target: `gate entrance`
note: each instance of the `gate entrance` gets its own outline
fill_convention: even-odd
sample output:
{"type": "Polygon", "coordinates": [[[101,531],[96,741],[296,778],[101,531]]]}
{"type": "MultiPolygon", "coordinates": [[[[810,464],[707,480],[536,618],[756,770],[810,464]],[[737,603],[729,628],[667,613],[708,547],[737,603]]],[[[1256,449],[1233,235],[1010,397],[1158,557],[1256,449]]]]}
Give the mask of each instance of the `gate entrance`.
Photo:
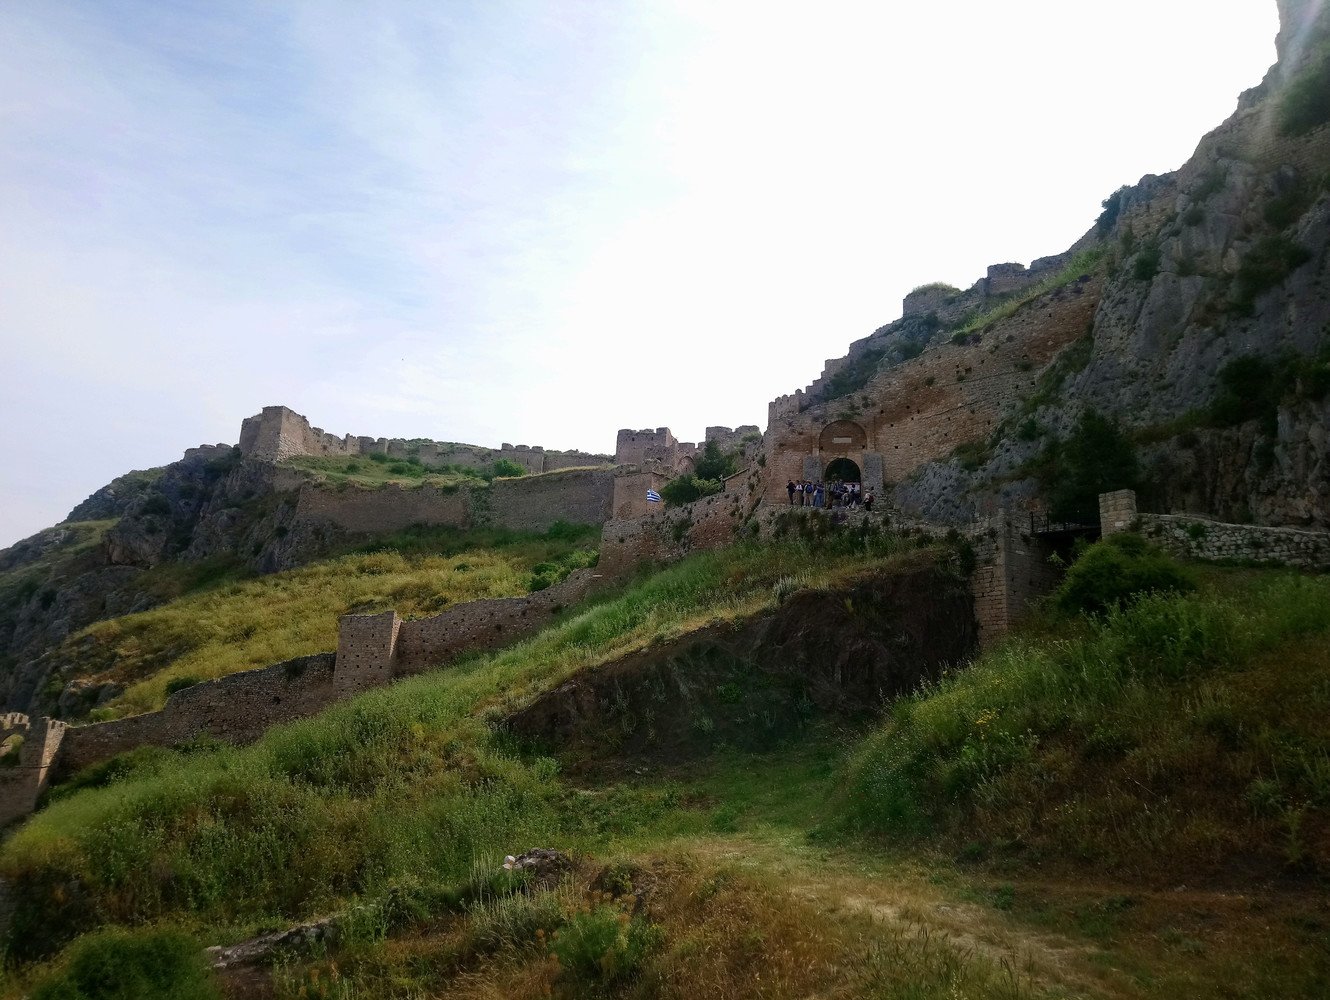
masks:
{"type": "Polygon", "coordinates": [[[837,458],[827,465],[824,478],[826,482],[839,481],[847,483],[861,483],[861,472],[859,466],[853,461],[847,458],[837,458]]]}

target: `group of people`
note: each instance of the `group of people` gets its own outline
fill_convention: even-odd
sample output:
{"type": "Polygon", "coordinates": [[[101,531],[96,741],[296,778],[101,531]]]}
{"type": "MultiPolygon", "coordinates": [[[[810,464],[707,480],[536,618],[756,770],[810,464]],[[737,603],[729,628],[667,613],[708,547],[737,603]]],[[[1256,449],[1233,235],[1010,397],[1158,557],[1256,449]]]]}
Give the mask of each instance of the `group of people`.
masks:
{"type": "Polygon", "coordinates": [[[861,507],[866,511],[871,511],[874,501],[873,492],[863,490],[860,483],[854,482],[846,483],[836,479],[830,483],[790,480],[787,486],[790,505],[824,508],[843,507],[848,508],[861,507]]]}

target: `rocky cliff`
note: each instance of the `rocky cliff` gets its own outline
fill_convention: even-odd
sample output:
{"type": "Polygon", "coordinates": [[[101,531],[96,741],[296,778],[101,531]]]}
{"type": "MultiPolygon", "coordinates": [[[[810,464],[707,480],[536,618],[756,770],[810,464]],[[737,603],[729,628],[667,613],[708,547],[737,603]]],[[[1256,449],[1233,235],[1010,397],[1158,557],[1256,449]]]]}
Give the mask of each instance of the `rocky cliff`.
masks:
{"type": "Polygon", "coordinates": [[[1069,251],[1025,269],[998,264],[969,291],[929,285],[906,298],[904,317],[857,344],[809,388],[803,407],[854,393],[872,394],[875,377],[888,368],[911,365],[922,351],[944,351],[979,338],[1010,339],[998,306],[1033,313],[1042,302],[1030,290],[1074,251],[1086,251],[1104,280],[1089,328],[1031,388],[1004,401],[1004,418],[986,439],[969,442],[960,457],[925,464],[893,488],[893,502],[911,513],[955,522],[993,508],[1038,504],[1051,484],[1034,475],[1052,443],[1066,439],[1087,409],[1111,416],[1137,444],[1143,499],[1156,510],[1207,513],[1226,519],[1323,528],[1330,526],[1330,9],[1313,0],[1280,0],[1279,60],[1260,84],[1242,95],[1233,116],[1201,140],[1191,160],[1171,175],[1150,176],[1109,196],[1094,227],[1069,251]]]}

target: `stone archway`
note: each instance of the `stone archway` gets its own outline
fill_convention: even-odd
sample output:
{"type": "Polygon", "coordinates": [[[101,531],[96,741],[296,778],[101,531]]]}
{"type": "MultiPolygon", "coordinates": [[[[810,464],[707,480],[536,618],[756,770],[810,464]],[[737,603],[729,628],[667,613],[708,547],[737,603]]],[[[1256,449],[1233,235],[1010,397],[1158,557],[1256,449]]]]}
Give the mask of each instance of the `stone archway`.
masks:
{"type": "Polygon", "coordinates": [[[844,457],[833,459],[826,467],[824,477],[825,482],[841,481],[847,483],[862,483],[862,475],[859,465],[851,459],[844,457]]]}

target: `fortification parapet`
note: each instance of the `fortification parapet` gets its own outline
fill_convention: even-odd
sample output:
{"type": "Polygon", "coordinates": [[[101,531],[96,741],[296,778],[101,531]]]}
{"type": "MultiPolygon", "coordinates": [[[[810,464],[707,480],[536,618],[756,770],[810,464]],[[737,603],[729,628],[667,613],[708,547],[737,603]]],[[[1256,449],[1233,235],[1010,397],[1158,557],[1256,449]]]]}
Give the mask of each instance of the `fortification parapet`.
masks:
{"type": "Polygon", "coordinates": [[[421,439],[375,438],[348,434],[340,438],[310,424],[306,418],[284,406],[267,406],[259,414],[242,420],[239,450],[247,458],[274,463],[301,456],[350,456],[380,454],[397,459],[417,459],[429,466],[454,465],[478,469],[486,468],[502,457],[521,465],[526,472],[538,473],[577,466],[611,465],[610,456],[583,452],[547,452],[543,447],[505,444],[499,449],[421,439]]]}
{"type": "Polygon", "coordinates": [[[794,393],[778,397],[769,404],[768,413],[768,427],[783,419],[796,417],[805,407],[805,393],[801,390],[796,390],[794,393]]]}

